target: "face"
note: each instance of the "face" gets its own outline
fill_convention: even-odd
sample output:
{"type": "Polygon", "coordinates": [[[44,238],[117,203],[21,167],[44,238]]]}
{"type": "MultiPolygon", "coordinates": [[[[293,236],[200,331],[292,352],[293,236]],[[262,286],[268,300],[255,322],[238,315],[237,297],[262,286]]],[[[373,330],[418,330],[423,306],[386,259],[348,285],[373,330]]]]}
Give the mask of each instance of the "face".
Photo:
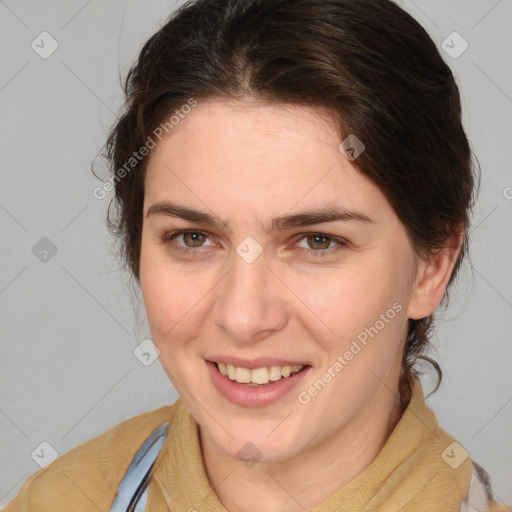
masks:
{"type": "Polygon", "coordinates": [[[258,448],[262,463],[289,459],[353,425],[379,403],[375,400],[385,387],[396,389],[417,262],[405,230],[383,194],[339,151],[340,138],[334,120],[317,108],[210,100],[201,102],[152,150],[146,173],[140,268],[140,281],[153,341],[160,350],[160,362],[204,433],[225,454],[236,458],[248,441],[258,448]],[[227,377],[221,363],[233,365],[227,377]],[[253,384],[232,382],[234,377],[241,381],[254,380],[253,384]]]}

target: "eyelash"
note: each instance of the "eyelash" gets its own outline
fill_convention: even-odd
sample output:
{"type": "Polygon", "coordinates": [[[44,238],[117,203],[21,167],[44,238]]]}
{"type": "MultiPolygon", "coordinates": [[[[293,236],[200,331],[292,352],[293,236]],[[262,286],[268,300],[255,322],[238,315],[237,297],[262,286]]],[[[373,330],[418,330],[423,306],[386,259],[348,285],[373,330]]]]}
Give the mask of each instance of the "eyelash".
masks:
{"type": "MultiPolygon", "coordinates": [[[[333,249],[336,251],[341,247],[345,246],[349,243],[344,239],[335,237],[326,233],[318,232],[308,232],[306,233],[301,233],[297,241],[298,242],[310,236],[317,236],[329,239],[330,241],[339,243],[338,244],[337,248],[333,248],[319,250],[305,249],[308,254],[314,257],[324,257],[332,254],[333,249]]],[[[208,234],[202,231],[196,230],[185,229],[183,230],[178,230],[166,233],[162,239],[163,242],[167,244],[174,240],[177,237],[184,234],[199,234],[207,238],[210,238],[208,234]]],[[[177,250],[184,253],[197,253],[201,251],[201,246],[197,248],[193,248],[184,246],[178,246],[177,250]]]]}

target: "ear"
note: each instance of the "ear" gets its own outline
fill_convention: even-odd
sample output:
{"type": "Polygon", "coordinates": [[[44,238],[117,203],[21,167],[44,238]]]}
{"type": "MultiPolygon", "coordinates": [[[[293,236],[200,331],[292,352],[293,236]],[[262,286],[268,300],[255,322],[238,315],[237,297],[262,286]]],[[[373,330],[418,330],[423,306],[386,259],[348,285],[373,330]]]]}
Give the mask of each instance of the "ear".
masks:
{"type": "Polygon", "coordinates": [[[464,236],[464,227],[461,223],[457,228],[452,235],[447,241],[444,247],[435,251],[426,258],[422,259],[417,266],[416,278],[415,283],[411,292],[411,297],[408,308],[408,318],[413,319],[419,319],[427,317],[435,311],[441,302],[444,295],[454,267],[461,250],[464,236]]]}

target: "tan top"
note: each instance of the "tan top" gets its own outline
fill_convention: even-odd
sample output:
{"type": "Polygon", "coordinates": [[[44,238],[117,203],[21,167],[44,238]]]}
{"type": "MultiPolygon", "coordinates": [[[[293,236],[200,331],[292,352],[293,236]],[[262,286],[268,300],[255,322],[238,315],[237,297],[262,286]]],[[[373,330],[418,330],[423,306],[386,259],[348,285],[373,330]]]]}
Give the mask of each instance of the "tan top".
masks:
{"type": "MultiPolygon", "coordinates": [[[[175,511],[226,512],[209,483],[202,460],[197,425],[181,398],[171,406],[166,406],[126,420],[101,435],[82,444],[58,458],[52,464],[29,477],[14,500],[6,507],[5,512],[109,511],[119,484],[138,449],[153,430],[169,419],[170,425],[168,437],[156,461],[157,467],[149,487],[147,510],[157,512],[175,511]]],[[[416,379],[411,400],[403,415],[377,457],[364,472],[310,512],[376,511],[381,512],[459,512],[463,501],[467,496],[473,465],[463,448],[439,426],[433,412],[426,406],[420,381],[416,379]]],[[[491,503],[488,510],[499,512],[512,512],[512,507],[499,507],[491,503]]]]}

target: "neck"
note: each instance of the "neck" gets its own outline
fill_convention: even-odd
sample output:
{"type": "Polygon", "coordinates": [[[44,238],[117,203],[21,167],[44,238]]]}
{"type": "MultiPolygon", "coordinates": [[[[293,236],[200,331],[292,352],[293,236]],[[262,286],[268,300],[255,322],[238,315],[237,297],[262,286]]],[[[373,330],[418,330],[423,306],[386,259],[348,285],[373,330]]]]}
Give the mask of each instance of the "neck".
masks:
{"type": "Polygon", "coordinates": [[[400,419],[402,410],[400,402],[387,386],[383,385],[365,409],[345,428],[330,437],[289,459],[270,463],[258,463],[250,467],[222,452],[203,431],[199,429],[202,454],[207,476],[221,503],[230,512],[258,512],[263,509],[269,512],[303,512],[320,504],[341,489],[365,470],[377,456],[400,419]]]}

